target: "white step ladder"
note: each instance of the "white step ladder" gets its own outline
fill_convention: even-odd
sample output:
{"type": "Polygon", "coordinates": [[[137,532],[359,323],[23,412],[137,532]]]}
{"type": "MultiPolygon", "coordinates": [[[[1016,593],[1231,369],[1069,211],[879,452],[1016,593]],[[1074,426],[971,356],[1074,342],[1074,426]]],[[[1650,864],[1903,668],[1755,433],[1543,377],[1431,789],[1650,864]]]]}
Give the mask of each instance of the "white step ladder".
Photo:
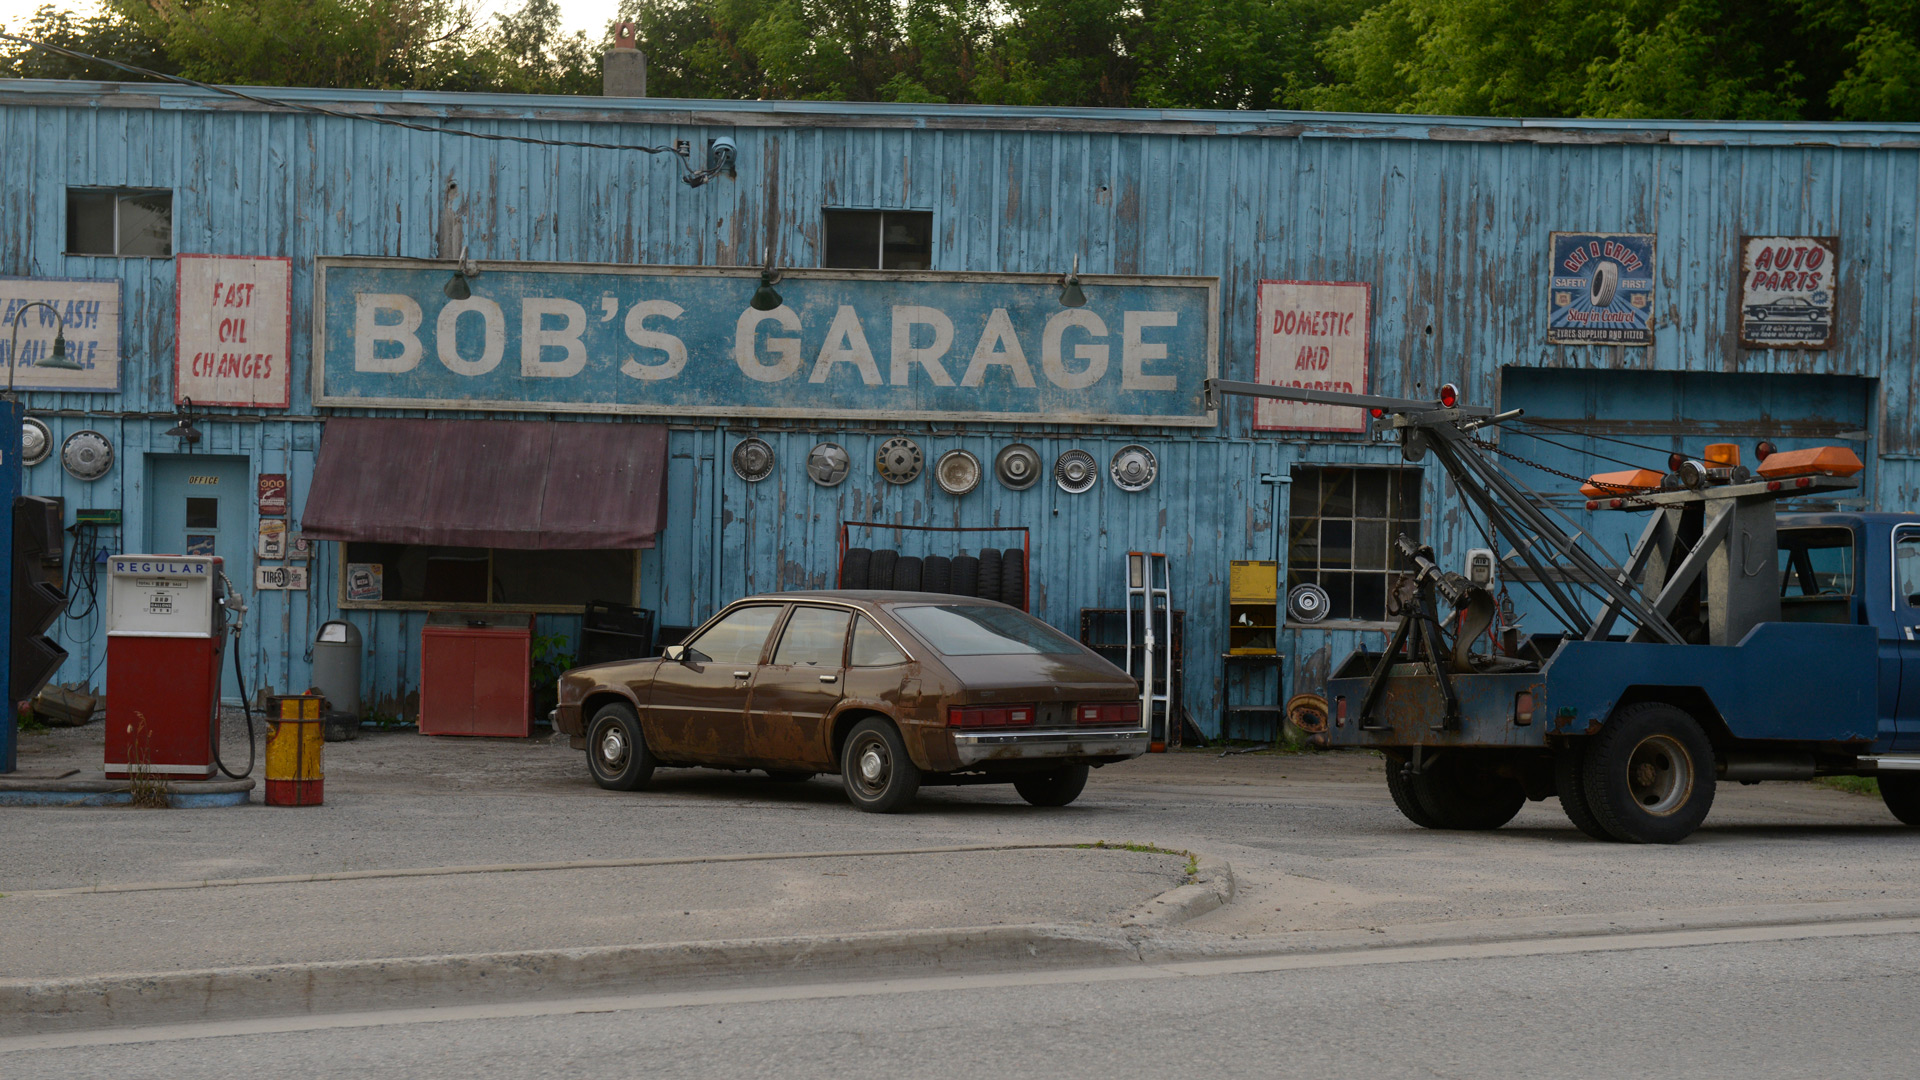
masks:
{"type": "Polygon", "coordinates": [[[1177,745],[1179,732],[1173,703],[1177,700],[1174,673],[1172,669],[1173,613],[1169,560],[1165,553],[1131,551],[1127,554],[1126,611],[1126,672],[1139,681],[1141,688],[1141,713],[1149,728],[1149,752],[1164,752],[1170,744],[1177,745]],[[1138,612],[1142,631],[1141,648],[1135,653],[1135,619],[1138,612]]]}

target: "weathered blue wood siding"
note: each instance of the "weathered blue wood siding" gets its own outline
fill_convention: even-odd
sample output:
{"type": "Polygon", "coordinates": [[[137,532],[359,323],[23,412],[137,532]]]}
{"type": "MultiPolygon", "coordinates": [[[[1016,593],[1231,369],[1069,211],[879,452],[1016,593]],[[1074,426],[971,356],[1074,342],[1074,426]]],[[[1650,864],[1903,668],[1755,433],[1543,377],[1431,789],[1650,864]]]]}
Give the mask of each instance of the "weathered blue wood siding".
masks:
{"type": "MultiPolygon", "coordinates": [[[[294,269],[294,405],[286,413],[215,409],[201,451],[247,454],[258,472],[288,472],[298,513],[321,436],[307,381],[313,259],[321,255],[442,256],[435,238],[450,181],[466,200],[465,241],[480,260],[728,265],[819,265],[822,207],[931,209],[937,270],[1058,273],[1079,254],[1084,272],[1220,277],[1222,375],[1253,379],[1254,292],[1263,277],[1371,282],[1374,390],[1416,396],[1454,379],[1477,401],[1497,395],[1501,366],[1849,374],[1879,380],[1874,506],[1896,508],[1916,503],[1916,218],[1920,218],[1920,126],[1530,122],[1317,115],[578,99],[275,90],[276,94],[481,131],[642,145],[734,137],[740,175],[689,190],[670,159],[635,153],[486,142],[256,107],[198,92],[118,84],[14,82],[0,94],[0,274],[119,278],[125,283],[122,394],[28,394],[57,437],[90,425],[115,439],[120,464],[97,484],[76,483],[51,463],[28,471],[27,490],[126,513],[113,547],[138,548],[145,534],[142,454],[172,451],[173,262],[63,255],[65,187],[127,184],[175,189],[175,251],[291,256],[294,269]],[[1547,233],[1553,230],[1646,231],[1657,235],[1657,344],[1647,349],[1554,347],[1545,343],[1547,233]],[[1845,261],[1837,347],[1826,352],[1740,350],[1735,339],[1737,240],[1743,234],[1837,234],[1845,261]]],[[[1057,425],[683,424],[673,432],[669,531],[643,561],[643,596],[666,623],[692,622],[743,591],[829,584],[840,519],[1032,527],[1036,611],[1071,630],[1080,607],[1118,605],[1121,552],[1143,548],[1172,553],[1178,603],[1189,615],[1187,706],[1205,730],[1216,726],[1228,559],[1271,557],[1270,493],[1257,478],[1303,463],[1397,464],[1397,452],[1342,436],[1254,436],[1249,402],[1228,402],[1218,430],[1078,429],[1057,425]],[[1147,494],[1007,491],[991,480],[958,501],[922,481],[893,488],[862,469],[840,489],[816,489],[801,472],[806,447],[830,437],[861,458],[896,429],[913,434],[933,455],[963,445],[984,459],[1017,437],[1051,456],[1078,445],[1102,461],[1122,442],[1145,442],[1162,458],[1162,478],[1147,494]],[[726,451],[751,428],[776,446],[777,478],[747,486],[726,467],[726,451]]],[[[280,689],[305,686],[312,630],[332,614],[337,561],[322,551],[309,593],[260,595],[245,650],[253,681],[280,689]]],[[[417,681],[420,614],[350,612],[368,641],[367,695],[399,702],[417,681]]],[[[1282,635],[1302,690],[1370,629],[1322,627],[1282,635]]],[[[1443,553],[1476,546],[1430,470],[1426,528],[1443,553]]],[[[96,622],[63,628],[73,658],[59,678],[99,681],[103,641],[96,622]]]]}

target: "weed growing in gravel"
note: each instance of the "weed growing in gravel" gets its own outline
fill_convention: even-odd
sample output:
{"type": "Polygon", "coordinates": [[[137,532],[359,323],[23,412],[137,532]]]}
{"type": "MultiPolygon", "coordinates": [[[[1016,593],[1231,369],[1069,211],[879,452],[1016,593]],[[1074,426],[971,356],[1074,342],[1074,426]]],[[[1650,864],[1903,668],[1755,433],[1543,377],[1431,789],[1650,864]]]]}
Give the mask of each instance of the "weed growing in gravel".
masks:
{"type": "Polygon", "coordinates": [[[1832,776],[1818,778],[1813,782],[1818,785],[1854,794],[1879,797],[1879,787],[1876,778],[1855,776],[1832,776]]]}

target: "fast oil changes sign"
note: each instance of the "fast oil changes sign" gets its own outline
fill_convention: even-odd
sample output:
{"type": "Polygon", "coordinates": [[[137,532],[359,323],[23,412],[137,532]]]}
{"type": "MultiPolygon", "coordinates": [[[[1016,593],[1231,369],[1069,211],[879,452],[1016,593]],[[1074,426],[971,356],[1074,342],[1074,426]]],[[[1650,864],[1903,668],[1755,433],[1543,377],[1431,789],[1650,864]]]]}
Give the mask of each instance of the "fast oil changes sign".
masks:
{"type": "Polygon", "coordinates": [[[1217,372],[1217,278],[1082,276],[1086,306],[1063,307],[1059,276],[906,272],[789,271],[774,285],[784,302],[765,312],[751,307],[759,271],[707,268],[486,264],[463,301],[445,296],[453,264],[345,258],[320,260],[316,272],[314,397],[318,405],[747,416],[753,415],[1211,425],[1202,384],[1217,372]]]}

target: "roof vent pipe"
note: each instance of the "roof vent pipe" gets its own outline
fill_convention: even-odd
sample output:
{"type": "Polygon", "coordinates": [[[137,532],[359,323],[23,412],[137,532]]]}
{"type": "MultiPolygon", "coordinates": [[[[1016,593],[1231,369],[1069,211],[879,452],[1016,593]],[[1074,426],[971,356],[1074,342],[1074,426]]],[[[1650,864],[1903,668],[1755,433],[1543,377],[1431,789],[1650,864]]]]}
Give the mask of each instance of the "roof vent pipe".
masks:
{"type": "Polygon", "coordinates": [[[637,49],[635,40],[636,26],[632,21],[622,21],[614,27],[616,39],[613,47],[603,55],[603,97],[647,97],[646,81],[647,71],[645,54],[637,49]]]}

